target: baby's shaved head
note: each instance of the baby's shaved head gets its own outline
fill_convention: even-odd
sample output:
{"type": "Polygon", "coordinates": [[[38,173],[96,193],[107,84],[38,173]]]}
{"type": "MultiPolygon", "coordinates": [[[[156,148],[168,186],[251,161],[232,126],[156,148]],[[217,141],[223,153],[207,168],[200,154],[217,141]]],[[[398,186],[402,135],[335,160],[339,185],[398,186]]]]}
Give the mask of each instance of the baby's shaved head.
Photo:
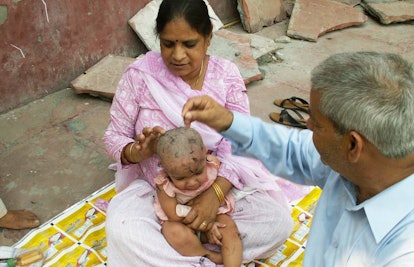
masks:
{"type": "Polygon", "coordinates": [[[200,149],[201,151],[205,150],[204,144],[202,139],[199,133],[195,130],[191,128],[182,127],[178,127],[167,131],[160,137],[157,146],[157,152],[162,162],[166,155],[169,158],[178,158],[187,157],[193,154],[196,150],[200,149]]]}

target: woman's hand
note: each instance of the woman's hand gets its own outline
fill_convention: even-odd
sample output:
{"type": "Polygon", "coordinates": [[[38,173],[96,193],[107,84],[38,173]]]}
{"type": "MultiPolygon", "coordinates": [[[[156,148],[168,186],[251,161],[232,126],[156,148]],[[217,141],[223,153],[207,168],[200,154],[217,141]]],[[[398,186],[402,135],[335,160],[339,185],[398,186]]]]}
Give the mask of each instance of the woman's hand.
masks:
{"type": "Polygon", "coordinates": [[[165,131],[162,127],[158,126],[156,126],[152,128],[150,127],[145,127],[142,132],[142,133],[136,136],[135,140],[138,142],[136,142],[136,146],[137,152],[141,154],[141,160],[143,160],[152,157],[156,152],[157,145],[159,137],[163,134],[165,133],[165,131]]]}
{"type": "Polygon", "coordinates": [[[122,155],[123,155],[123,162],[126,161],[126,163],[137,163],[141,161],[149,158],[153,156],[156,152],[157,143],[160,135],[164,134],[165,130],[159,126],[152,127],[154,128],[149,127],[145,127],[141,133],[135,137],[136,142],[130,143],[124,147],[122,155]]]}
{"type": "MultiPolygon", "coordinates": [[[[192,208],[191,210],[182,222],[191,228],[195,230],[203,231],[204,232],[210,230],[215,222],[219,206],[224,203],[219,203],[219,199],[213,187],[211,187],[193,199],[192,208]]],[[[220,188],[224,196],[228,193],[233,186],[228,180],[221,176],[217,176],[215,182],[220,188]]]]}
{"type": "Polygon", "coordinates": [[[210,230],[213,225],[215,221],[219,206],[219,202],[214,190],[211,188],[201,194],[197,197],[193,199],[192,208],[182,222],[191,228],[195,230],[203,231],[204,232],[210,230]]]}

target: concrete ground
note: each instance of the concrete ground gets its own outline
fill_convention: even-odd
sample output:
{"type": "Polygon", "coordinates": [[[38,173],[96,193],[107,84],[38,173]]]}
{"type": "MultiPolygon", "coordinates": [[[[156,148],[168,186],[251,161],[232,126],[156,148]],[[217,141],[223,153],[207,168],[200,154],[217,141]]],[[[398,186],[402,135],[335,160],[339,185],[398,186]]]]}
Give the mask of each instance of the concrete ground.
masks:
{"type": "MultiPolygon", "coordinates": [[[[113,180],[114,172],[106,168],[112,161],[105,153],[101,139],[108,122],[110,102],[88,95],[77,95],[70,89],[65,89],[7,113],[0,115],[0,196],[9,209],[29,209],[37,213],[43,223],[113,180]]],[[[268,117],[269,112],[281,110],[272,104],[274,99],[298,96],[308,100],[310,72],[313,67],[328,56],[338,52],[368,50],[398,53],[414,63],[414,22],[383,26],[370,18],[363,26],[349,28],[329,33],[319,38],[316,43],[297,40],[281,44],[278,53],[282,61],[267,63],[259,66],[265,75],[263,80],[251,83],[247,86],[253,115],[260,117],[265,121],[273,123],[268,117]]],[[[0,245],[12,245],[24,236],[29,230],[16,231],[0,229],[0,245]]],[[[256,34],[273,39],[285,35],[288,22],[283,22],[266,28],[256,34]]],[[[239,24],[230,29],[240,33],[244,32],[239,24]]]]}

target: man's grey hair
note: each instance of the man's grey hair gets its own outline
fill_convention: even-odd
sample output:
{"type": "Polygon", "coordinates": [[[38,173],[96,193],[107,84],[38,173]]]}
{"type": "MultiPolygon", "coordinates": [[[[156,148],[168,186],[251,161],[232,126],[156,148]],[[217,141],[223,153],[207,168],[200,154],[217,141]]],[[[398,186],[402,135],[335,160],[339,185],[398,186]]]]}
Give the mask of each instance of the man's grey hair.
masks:
{"type": "Polygon", "coordinates": [[[321,113],[331,120],[339,134],[344,134],[353,130],[361,134],[378,149],[385,156],[389,158],[402,158],[414,152],[414,70],[413,64],[408,62],[396,54],[372,52],[353,52],[349,53],[342,53],[331,56],[316,67],[311,74],[312,89],[321,93],[320,109],[321,113]]]}

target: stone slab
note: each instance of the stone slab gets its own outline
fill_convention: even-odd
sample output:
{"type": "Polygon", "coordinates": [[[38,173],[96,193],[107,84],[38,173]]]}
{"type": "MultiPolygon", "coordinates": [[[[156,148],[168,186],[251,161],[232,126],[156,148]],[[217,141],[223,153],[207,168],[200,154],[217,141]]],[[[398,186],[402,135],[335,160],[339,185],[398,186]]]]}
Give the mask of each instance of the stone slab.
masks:
{"type": "MultiPolygon", "coordinates": [[[[363,0],[364,3],[376,3],[391,2],[397,2],[401,0],[363,0]]],[[[405,0],[408,1],[413,1],[411,0],[405,0]]]]}
{"type": "Polygon", "coordinates": [[[358,10],[346,4],[330,0],[314,0],[310,1],[306,0],[296,0],[289,23],[287,34],[288,36],[293,38],[316,42],[318,37],[328,32],[362,24],[367,21],[367,16],[358,10]]]}
{"type": "Polygon", "coordinates": [[[361,3],[361,1],[359,0],[335,0],[335,1],[343,3],[351,6],[355,6],[361,3]]]}
{"type": "Polygon", "coordinates": [[[249,34],[248,36],[251,40],[251,46],[253,54],[253,56],[256,60],[261,57],[267,54],[276,50],[280,49],[280,47],[279,43],[281,39],[282,38],[274,40],[269,38],[254,34],[249,34]]]}
{"type": "Polygon", "coordinates": [[[118,84],[124,71],[128,65],[135,61],[135,58],[110,55],[108,55],[105,57],[96,64],[87,70],[85,72],[70,83],[71,88],[78,94],[82,94],[87,93],[100,96],[107,98],[112,99],[115,93],[118,84]]]}
{"type": "Polygon", "coordinates": [[[253,51],[251,45],[251,39],[247,37],[240,34],[235,33],[225,29],[221,29],[215,32],[212,39],[211,44],[208,50],[208,54],[219,56],[229,60],[235,63],[238,67],[245,83],[248,84],[254,81],[261,80],[263,77],[261,73],[257,62],[253,55],[253,51]]]}
{"type": "Polygon", "coordinates": [[[291,16],[295,1],[296,0],[284,0],[284,7],[289,18],[291,16]]]}
{"type": "MultiPolygon", "coordinates": [[[[291,39],[285,35],[287,26],[280,30],[281,34],[280,38],[269,38],[263,33],[270,29],[270,27],[261,31],[257,33],[250,34],[245,31],[241,23],[238,24],[231,27],[231,32],[236,33],[234,34],[239,34],[250,39],[251,41],[250,45],[252,50],[253,56],[256,60],[265,55],[281,48],[282,44],[290,41],[284,38],[291,39]]],[[[272,32],[276,29],[273,27],[272,32]]]]}
{"type": "MultiPolygon", "coordinates": [[[[286,11],[289,17],[291,16],[295,1],[296,0],[284,0],[284,3],[286,11]]],[[[343,3],[351,6],[355,6],[361,3],[361,0],[333,0],[335,1],[343,3]]],[[[394,0],[392,1],[396,1],[398,0],[394,0]]]]}
{"type": "MultiPolygon", "coordinates": [[[[156,19],[160,5],[163,0],[153,0],[135,14],[128,22],[129,24],[147,48],[149,50],[156,51],[160,51],[160,46],[159,39],[155,31],[156,23],[156,19]]],[[[224,26],[219,17],[216,14],[211,6],[207,0],[204,0],[207,6],[208,10],[213,26],[213,31],[216,31],[224,26]]]]}
{"type": "Polygon", "coordinates": [[[287,18],[287,14],[285,10],[283,0],[237,0],[238,4],[237,8],[240,14],[241,21],[245,30],[250,33],[254,33],[260,31],[264,27],[272,25],[276,22],[282,21],[287,18]]]}
{"type": "Polygon", "coordinates": [[[394,2],[373,2],[361,3],[365,10],[378,20],[383,24],[388,24],[407,21],[414,20],[414,1],[398,1],[394,2]]]}

